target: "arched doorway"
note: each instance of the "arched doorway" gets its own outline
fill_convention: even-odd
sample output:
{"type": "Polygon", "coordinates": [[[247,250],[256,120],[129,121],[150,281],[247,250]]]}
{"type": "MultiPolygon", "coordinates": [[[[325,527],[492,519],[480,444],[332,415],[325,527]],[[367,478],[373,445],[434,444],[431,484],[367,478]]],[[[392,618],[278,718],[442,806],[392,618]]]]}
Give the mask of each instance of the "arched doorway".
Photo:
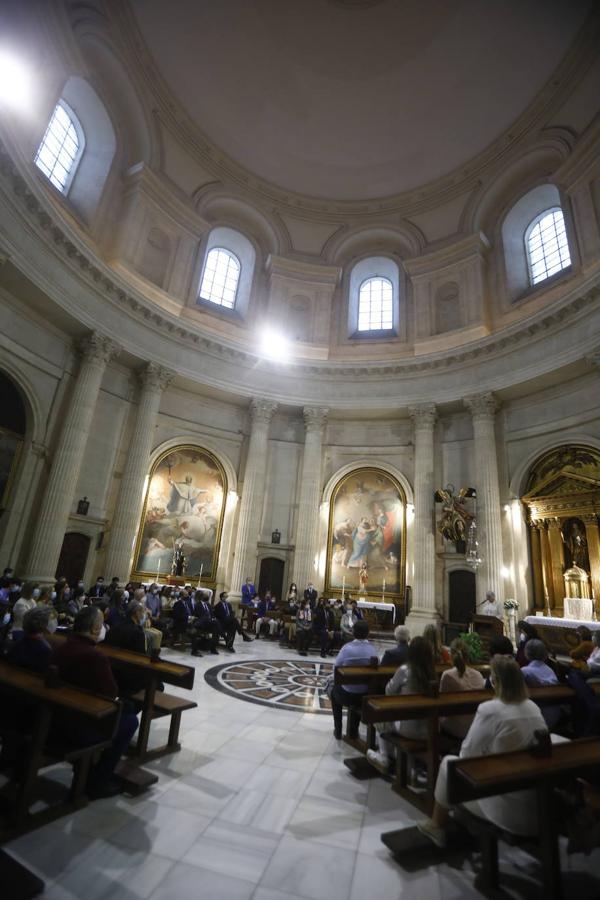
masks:
{"type": "Polygon", "coordinates": [[[70,585],[76,585],[79,580],[83,578],[84,573],[90,547],[91,540],[89,536],[84,534],[73,532],[65,534],[59,560],[56,571],[56,578],[64,576],[70,585]]]}
{"type": "Polygon", "coordinates": [[[0,404],[0,515],[2,515],[10,502],[10,497],[18,466],[26,430],[26,410],[19,391],[13,382],[4,373],[0,372],[0,396],[3,400],[0,404]]]}
{"type": "Polygon", "coordinates": [[[284,560],[273,557],[266,557],[261,560],[259,578],[258,591],[261,596],[269,589],[278,600],[282,599],[283,583],[285,564],[284,560]]]}

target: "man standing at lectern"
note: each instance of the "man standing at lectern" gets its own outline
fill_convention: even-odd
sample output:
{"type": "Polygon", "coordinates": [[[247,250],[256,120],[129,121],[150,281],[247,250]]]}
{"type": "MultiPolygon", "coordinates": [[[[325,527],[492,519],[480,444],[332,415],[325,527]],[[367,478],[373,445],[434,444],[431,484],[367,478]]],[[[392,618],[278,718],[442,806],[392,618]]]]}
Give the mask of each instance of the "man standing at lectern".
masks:
{"type": "Polygon", "coordinates": [[[493,616],[501,620],[503,619],[503,611],[501,602],[497,600],[494,592],[488,591],[486,594],[485,600],[480,610],[480,614],[489,616],[493,616]]]}

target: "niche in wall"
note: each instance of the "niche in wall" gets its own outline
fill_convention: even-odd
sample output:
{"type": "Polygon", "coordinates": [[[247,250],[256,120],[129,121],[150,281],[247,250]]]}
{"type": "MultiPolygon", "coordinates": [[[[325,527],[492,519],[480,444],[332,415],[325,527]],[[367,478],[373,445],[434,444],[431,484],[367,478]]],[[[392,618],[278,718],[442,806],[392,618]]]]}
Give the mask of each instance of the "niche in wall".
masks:
{"type": "Polygon", "coordinates": [[[435,295],[434,324],[434,333],[439,334],[455,330],[463,326],[458,284],[450,282],[439,287],[435,295]]]}

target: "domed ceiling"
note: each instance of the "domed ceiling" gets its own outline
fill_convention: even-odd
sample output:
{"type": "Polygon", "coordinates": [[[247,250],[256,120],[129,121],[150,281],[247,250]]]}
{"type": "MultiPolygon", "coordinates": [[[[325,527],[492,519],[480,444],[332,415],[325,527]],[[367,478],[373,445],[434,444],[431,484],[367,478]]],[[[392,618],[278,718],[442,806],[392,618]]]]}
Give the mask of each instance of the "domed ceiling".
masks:
{"type": "Polygon", "coordinates": [[[243,167],[281,188],[316,197],[355,200],[392,195],[426,184],[464,165],[508,129],[546,83],[567,52],[593,3],[588,0],[451,0],[217,0],[180,0],[166,5],[163,0],[130,0],[140,31],[162,77],[204,134],[243,167]]]}

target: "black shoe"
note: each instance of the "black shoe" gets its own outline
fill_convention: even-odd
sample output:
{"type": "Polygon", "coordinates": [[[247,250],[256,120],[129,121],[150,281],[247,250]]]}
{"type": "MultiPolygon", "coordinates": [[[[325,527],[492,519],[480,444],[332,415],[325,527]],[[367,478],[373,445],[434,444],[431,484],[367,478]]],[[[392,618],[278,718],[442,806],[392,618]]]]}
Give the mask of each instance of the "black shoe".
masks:
{"type": "Polygon", "coordinates": [[[210,652],[213,655],[219,655],[219,651],[215,648],[212,648],[210,652]]]}
{"type": "Polygon", "coordinates": [[[299,651],[299,655],[302,656],[308,656],[307,651],[299,651]]]}
{"type": "Polygon", "coordinates": [[[198,657],[202,657],[203,654],[196,650],[194,650],[191,652],[191,656],[198,657]]]}
{"type": "Polygon", "coordinates": [[[320,654],[321,658],[325,658],[327,657],[327,653],[325,651],[321,651],[320,654]]]}
{"type": "Polygon", "coordinates": [[[93,800],[113,797],[123,792],[123,783],[113,778],[108,779],[108,780],[98,783],[93,782],[86,787],[86,793],[89,799],[93,800]]]}
{"type": "MultiPolygon", "coordinates": [[[[244,633],[242,636],[244,642],[252,642],[253,638],[248,635],[244,633]]],[[[258,640],[258,635],[257,638],[258,640]]]]}
{"type": "Polygon", "coordinates": [[[334,729],[334,736],[336,740],[341,740],[342,738],[342,731],[340,730],[334,729]]]}

